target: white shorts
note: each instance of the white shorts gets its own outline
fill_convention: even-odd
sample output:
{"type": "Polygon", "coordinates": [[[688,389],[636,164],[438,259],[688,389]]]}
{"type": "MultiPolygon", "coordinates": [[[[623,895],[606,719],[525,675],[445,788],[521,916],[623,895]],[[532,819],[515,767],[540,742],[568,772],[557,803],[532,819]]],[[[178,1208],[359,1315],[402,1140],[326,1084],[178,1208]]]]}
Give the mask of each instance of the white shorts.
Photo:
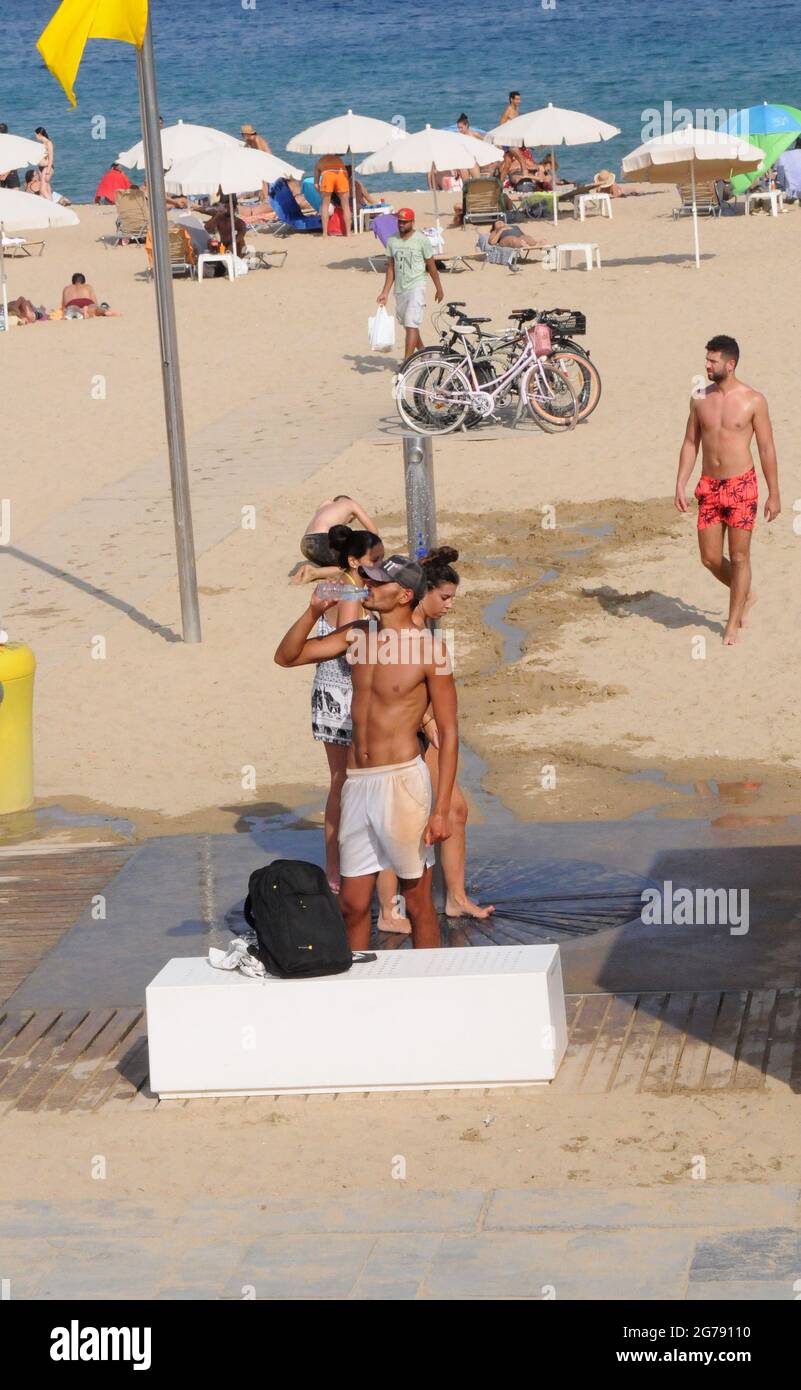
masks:
{"type": "Polygon", "coordinates": [[[405,328],[420,328],[422,323],[426,305],[426,295],[427,289],[426,282],[422,282],[406,292],[396,292],[396,316],[401,325],[405,328]]]}
{"type": "Polygon", "coordinates": [[[339,836],[341,877],[360,877],[392,868],[400,879],[418,879],[434,862],[434,847],[423,844],[423,835],[431,813],[432,789],[429,773],[422,756],[408,762],[374,768],[348,769],[342,794],[339,836]]]}

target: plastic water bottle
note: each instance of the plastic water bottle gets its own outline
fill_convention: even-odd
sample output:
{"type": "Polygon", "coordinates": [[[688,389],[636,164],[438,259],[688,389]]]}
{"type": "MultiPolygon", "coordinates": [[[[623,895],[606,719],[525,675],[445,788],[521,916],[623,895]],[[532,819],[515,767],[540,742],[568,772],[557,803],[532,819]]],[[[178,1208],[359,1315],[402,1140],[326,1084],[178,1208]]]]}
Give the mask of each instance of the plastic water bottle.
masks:
{"type": "Polygon", "coordinates": [[[356,587],[345,582],[329,581],[322,581],[317,587],[316,593],[320,598],[328,600],[332,599],[338,601],[356,601],[360,602],[368,596],[369,590],[365,587],[356,587]]]}

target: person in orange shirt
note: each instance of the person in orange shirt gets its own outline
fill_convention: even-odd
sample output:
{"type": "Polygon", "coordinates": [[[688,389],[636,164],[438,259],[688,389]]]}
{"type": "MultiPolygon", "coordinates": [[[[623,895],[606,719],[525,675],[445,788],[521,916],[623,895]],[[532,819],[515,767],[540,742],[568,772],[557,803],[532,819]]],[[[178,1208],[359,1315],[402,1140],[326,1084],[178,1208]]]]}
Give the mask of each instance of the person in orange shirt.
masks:
{"type": "Polygon", "coordinates": [[[351,233],[350,184],[343,158],[339,155],[325,154],[317,162],[314,172],[314,183],[322,198],[320,214],[322,223],[323,236],[327,238],[332,194],[338,194],[343,217],[346,237],[351,233]]]}

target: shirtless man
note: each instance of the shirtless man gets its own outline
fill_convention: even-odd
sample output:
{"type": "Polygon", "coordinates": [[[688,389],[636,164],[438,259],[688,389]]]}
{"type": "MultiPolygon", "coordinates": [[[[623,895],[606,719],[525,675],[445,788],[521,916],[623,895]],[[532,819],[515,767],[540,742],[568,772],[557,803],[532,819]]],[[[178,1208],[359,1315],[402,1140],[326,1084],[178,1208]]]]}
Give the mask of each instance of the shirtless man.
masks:
{"type": "Polygon", "coordinates": [[[328,499],[319,505],[307,527],[300,544],[301,553],[309,563],[302,565],[292,577],[292,583],[300,584],[333,576],[340,573],[340,567],[328,544],[328,533],[331,527],[338,525],[350,525],[355,519],[363,530],[377,534],[377,524],[360,504],[347,495],[338,495],[332,499],[328,499]]]}
{"type": "Polygon", "coordinates": [[[725,646],[737,643],[747,614],[757,597],[751,589],[750,541],[758,509],[758,485],[751,454],[751,441],[755,435],[761,464],[769,490],[763,516],[770,523],[781,511],[775,448],[767,402],[761,393],[741,382],[734,373],[740,356],[737,341],[725,335],[717,335],[706,344],[706,372],[710,385],[691,399],[689,419],[680,453],[675,498],[676,508],[684,514],[689,508],[685,489],[695,466],[700,443],[702,447],[702,473],[695,494],[699,504],[698,533],[701,561],[719,581],[730,588],[729,614],[723,638],[725,646]],[[728,558],[723,554],[724,536],[728,536],[728,558]]]}
{"type": "Polygon", "coordinates": [[[500,120],[499,125],[502,125],[515,118],[519,113],[519,109],[521,101],[521,95],[519,91],[514,90],[509,92],[509,102],[500,120]]]}
{"type": "Polygon", "coordinates": [[[330,215],[332,194],[338,195],[345,228],[344,235],[348,237],[351,233],[350,186],[344,160],[341,156],[333,154],[325,154],[318,159],[314,171],[314,185],[321,195],[321,205],[320,212],[323,236],[328,237],[328,223],[330,215]]]}
{"type": "Polygon", "coordinates": [[[283,638],[274,656],[277,665],[294,668],[348,654],[353,674],[352,724],[353,737],[342,797],[339,833],[341,887],[339,901],[354,951],[368,947],[371,930],[370,908],[378,872],[393,869],[403,893],[415,948],[439,948],[442,940],[430,890],[435,844],[448,838],[450,805],[458,758],[458,732],[454,678],[436,636],[416,628],[412,611],[427,589],[421,565],[403,556],[392,556],[374,565],[360,566],[359,573],[369,591],[363,607],[378,619],[378,629],[367,620],[340,627],[326,637],[309,638],[320,615],[336,601],[320,599],[315,592],[308,609],[283,638]],[[439,775],[434,804],[428,770],[419,752],[417,733],[429,702],[437,725],[439,745],[439,775]]]}
{"type": "Polygon", "coordinates": [[[79,310],[84,318],[99,316],[121,316],[111,311],[106,303],[99,303],[92,286],[86,283],[86,278],[81,272],[76,272],[71,278],[71,283],[63,288],[61,310],[71,309],[75,312],[79,310]]]}

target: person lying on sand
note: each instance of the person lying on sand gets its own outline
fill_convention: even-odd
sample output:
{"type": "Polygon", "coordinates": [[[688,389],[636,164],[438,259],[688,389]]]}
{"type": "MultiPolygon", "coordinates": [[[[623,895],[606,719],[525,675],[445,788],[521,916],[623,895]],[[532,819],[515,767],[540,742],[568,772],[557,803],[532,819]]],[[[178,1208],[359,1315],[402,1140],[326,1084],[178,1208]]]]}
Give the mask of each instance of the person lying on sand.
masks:
{"type": "Polygon", "coordinates": [[[22,325],[46,321],[50,318],[48,311],[42,306],[36,306],[24,296],[20,296],[8,302],[8,314],[18,319],[22,325]]]}
{"type": "Polygon", "coordinates": [[[698,501],[698,537],[701,562],[730,591],[729,614],[723,637],[724,646],[736,645],[756,597],[751,585],[750,544],[758,508],[758,485],[751,454],[751,440],[756,437],[760,461],[769,490],[763,513],[767,522],[773,521],[781,511],[776,453],[766,397],[740,381],[735,374],[740,352],[736,340],[726,335],[716,335],[706,344],[706,373],[709,385],[693,395],[684,439],[681,446],[674,504],[681,514],[689,510],[685,490],[695,466],[700,443],[702,447],[702,474],[694,495],[698,501]],[[728,559],[724,554],[724,539],[728,540],[728,559]]]}
{"type": "Polygon", "coordinates": [[[64,287],[62,294],[62,309],[67,317],[76,317],[80,314],[84,319],[99,316],[121,316],[109,308],[107,302],[100,303],[91,285],[86,284],[86,276],[78,272],[72,275],[70,284],[64,287]]]}
{"type": "Polygon", "coordinates": [[[334,526],[349,526],[354,519],[362,530],[377,533],[376,522],[357,501],[347,495],[338,495],[319,504],[300,542],[300,551],[308,563],[302,565],[292,577],[291,582],[297,584],[320,580],[340,572],[338,558],[332,551],[328,542],[328,532],[334,526]]]}

